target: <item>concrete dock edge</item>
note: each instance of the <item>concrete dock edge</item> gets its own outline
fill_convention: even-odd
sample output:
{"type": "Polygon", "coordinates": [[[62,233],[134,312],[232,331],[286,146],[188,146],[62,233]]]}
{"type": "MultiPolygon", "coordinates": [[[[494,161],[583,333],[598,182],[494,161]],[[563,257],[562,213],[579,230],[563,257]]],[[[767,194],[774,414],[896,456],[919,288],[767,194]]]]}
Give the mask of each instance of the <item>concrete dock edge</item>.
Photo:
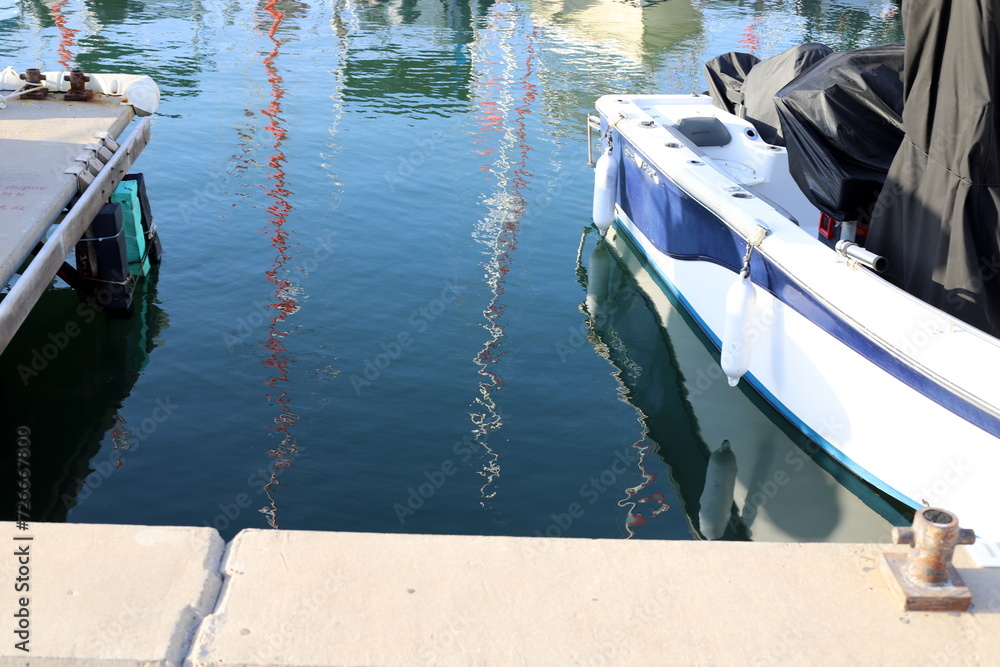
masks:
{"type": "Polygon", "coordinates": [[[220,566],[226,545],[217,532],[211,528],[33,523],[27,531],[16,531],[13,523],[4,523],[9,548],[0,584],[2,617],[8,620],[0,647],[0,660],[7,664],[60,665],[92,662],[111,665],[162,665],[182,663],[202,618],[213,610],[221,587],[220,566]],[[29,641],[18,649],[17,614],[27,609],[29,641]]]}
{"type": "MultiPolygon", "coordinates": [[[[878,566],[884,552],[905,550],[890,545],[694,542],[417,535],[251,530],[240,532],[227,547],[213,529],[65,524],[31,524],[31,653],[17,651],[10,631],[0,651],[3,664],[188,665],[705,665],[1000,665],[1000,569],[977,568],[961,548],[954,560],[974,596],[970,612],[902,612],[878,566]]],[[[3,567],[3,615],[14,628],[16,564],[3,567]]],[[[8,539],[23,536],[7,522],[8,539]]]]}

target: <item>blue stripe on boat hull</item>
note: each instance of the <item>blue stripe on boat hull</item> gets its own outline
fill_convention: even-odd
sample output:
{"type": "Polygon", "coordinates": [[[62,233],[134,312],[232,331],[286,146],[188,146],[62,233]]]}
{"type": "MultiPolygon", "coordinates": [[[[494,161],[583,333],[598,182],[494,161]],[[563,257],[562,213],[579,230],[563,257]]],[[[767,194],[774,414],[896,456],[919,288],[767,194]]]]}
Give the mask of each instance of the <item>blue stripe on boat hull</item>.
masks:
{"type": "MultiPolygon", "coordinates": [[[[643,235],[660,251],[673,259],[683,261],[707,261],[727,268],[736,273],[741,265],[747,243],[713,212],[685,192],[661,170],[657,169],[659,183],[654,183],[647,173],[627,157],[627,151],[641,152],[621,136],[624,154],[619,163],[618,204],[643,235]]],[[[919,393],[995,437],[1000,438],[1000,417],[965,399],[908,364],[860,331],[808,291],[795,279],[757,252],[752,255],[751,272],[754,283],[863,357],[919,393]]],[[[717,345],[719,341],[678,291],[673,289],[717,345]]],[[[648,170],[652,162],[644,158],[648,170]]]]}

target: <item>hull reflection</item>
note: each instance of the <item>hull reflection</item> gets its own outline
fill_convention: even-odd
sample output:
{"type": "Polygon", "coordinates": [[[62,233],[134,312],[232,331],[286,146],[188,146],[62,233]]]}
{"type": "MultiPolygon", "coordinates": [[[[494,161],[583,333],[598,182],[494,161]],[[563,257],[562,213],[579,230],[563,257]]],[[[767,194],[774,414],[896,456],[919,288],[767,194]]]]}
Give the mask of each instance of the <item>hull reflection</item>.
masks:
{"type": "Polygon", "coordinates": [[[703,539],[750,539],[760,541],[888,542],[891,525],[905,522],[897,507],[822,455],[817,448],[750,392],[730,389],[718,364],[718,354],[682,311],[661,292],[640,261],[619,238],[618,253],[626,258],[626,266],[617,261],[604,238],[597,241],[589,255],[586,308],[599,353],[615,366],[627,399],[639,412],[650,441],[656,443],[656,452],[671,469],[671,478],[694,536],[703,539]]]}

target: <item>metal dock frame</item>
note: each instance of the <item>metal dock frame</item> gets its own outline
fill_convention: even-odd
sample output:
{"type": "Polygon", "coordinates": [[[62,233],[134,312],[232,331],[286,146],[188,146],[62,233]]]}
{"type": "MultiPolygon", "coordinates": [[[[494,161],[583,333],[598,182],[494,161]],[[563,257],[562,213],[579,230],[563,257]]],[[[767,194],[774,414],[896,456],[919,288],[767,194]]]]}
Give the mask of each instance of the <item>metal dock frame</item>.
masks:
{"type": "Polygon", "coordinates": [[[5,349],[38,300],[95,217],[127,173],[137,157],[149,142],[151,130],[150,117],[144,117],[90,183],[58,224],[57,230],[44,244],[17,281],[0,303],[0,354],[5,349]]]}

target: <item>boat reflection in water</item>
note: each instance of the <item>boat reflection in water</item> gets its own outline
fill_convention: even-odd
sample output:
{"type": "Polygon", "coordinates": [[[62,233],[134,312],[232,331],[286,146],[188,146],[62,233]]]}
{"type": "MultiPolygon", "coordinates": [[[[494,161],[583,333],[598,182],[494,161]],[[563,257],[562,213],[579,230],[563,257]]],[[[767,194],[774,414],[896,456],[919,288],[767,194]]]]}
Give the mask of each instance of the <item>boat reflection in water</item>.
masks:
{"type": "Polygon", "coordinates": [[[581,47],[598,52],[612,51],[626,67],[638,62],[660,63],[668,60],[681,42],[696,42],[703,38],[703,17],[700,8],[690,0],[634,0],[627,2],[620,0],[536,0],[532,4],[532,13],[536,21],[547,29],[556,31],[556,39],[569,49],[581,47]]]}
{"type": "MultiPolygon", "coordinates": [[[[653,452],[667,464],[676,495],[695,538],[792,542],[889,542],[891,526],[906,524],[905,508],[894,504],[829,459],[750,390],[730,388],[719,366],[718,354],[676,302],[672,303],[619,236],[617,252],[627,258],[625,267],[612,254],[607,239],[582,241],[581,259],[592,244],[585,272],[587,314],[595,349],[616,367],[626,398],[638,411],[653,452]]],[[[631,534],[646,520],[639,513],[655,517],[657,498],[631,488],[622,504],[632,504],[626,530],[631,534]]]]}
{"type": "MultiPolygon", "coordinates": [[[[122,413],[122,406],[132,391],[168,323],[168,316],[158,305],[156,284],[159,268],[154,266],[145,279],[137,282],[133,295],[133,311],[130,317],[109,316],[100,305],[81,302],[73,289],[50,289],[42,297],[0,358],[0,373],[8,380],[0,416],[0,432],[4,433],[2,455],[14,462],[17,437],[27,429],[31,446],[30,469],[31,494],[29,515],[32,521],[65,522],[69,510],[88,499],[95,489],[122,467],[156,428],[153,418],[129,421],[122,413]]],[[[4,466],[1,484],[6,500],[0,507],[0,520],[14,520],[16,512],[17,466],[4,466]]]]}

